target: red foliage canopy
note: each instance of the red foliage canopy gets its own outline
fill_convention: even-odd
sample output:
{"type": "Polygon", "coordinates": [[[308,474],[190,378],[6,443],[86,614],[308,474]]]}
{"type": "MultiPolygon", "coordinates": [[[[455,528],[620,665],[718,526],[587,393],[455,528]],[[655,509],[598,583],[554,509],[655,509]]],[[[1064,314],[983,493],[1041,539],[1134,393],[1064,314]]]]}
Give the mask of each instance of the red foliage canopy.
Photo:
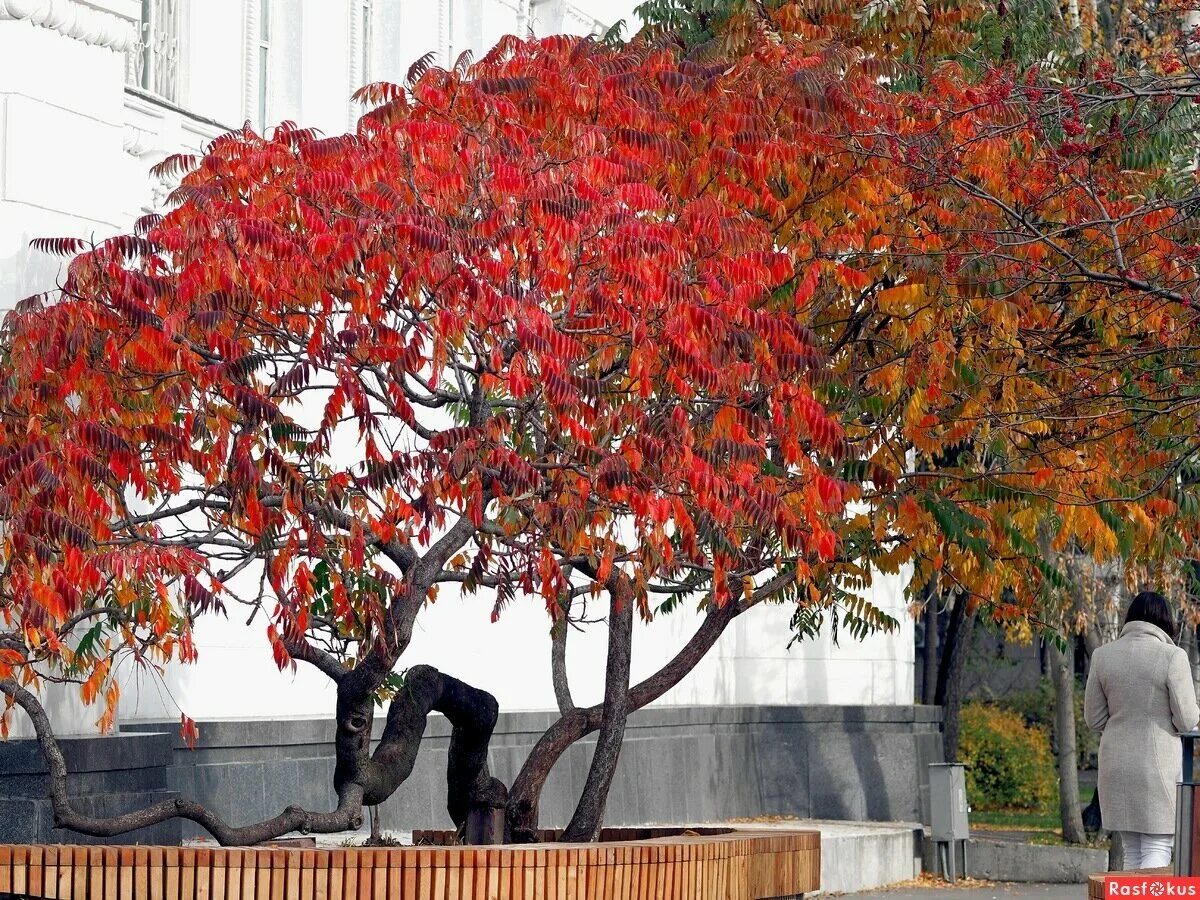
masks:
{"type": "MultiPolygon", "coordinates": [[[[440,580],[498,589],[498,608],[518,590],[540,593],[554,610],[570,569],[604,585],[624,574],[645,612],[649,591],[711,590],[718,605],[769,569],[807,580],[811,564],[833,557],[846,488],[821,469],[845,452],[844,434],[813,394],[823,354],[798,316],[817,274],[775,239],[788,215],[783,175],[819,166],[833,117],[774,93],[831,96],[840,129],[859,115],[853,88],[820,53],[806,59],[769,45],[735,66],[702,66],[645,46],[614,52],[586,42],[555,38],[529,43],[507,38],[469,72],[429,70],[408,91],[380,84],[363,92],[376,105],[353,134],[328,139],[285,123],[265,139],[247,130],[217,139],[203,159],[171,158],[160,170],[185,172],[172,212],[76,256],[60,293],[28,302],[8,323],[7,359],[13,370],[4,395],[5,613],[23,627],[30,656],[91,610],[109,627],[73,661],[106,660],[107,635],[187,656],[189,617],[215,607],[236,575],[262,560],[270,590],[236,597],[269,612],[277,663],[314,656],[306,636],[336,654],[375,655],[386,673],[405,646],[416,611],[440,580]]],[[[856,74],[867,96],[872,74],[856,74]]]]}

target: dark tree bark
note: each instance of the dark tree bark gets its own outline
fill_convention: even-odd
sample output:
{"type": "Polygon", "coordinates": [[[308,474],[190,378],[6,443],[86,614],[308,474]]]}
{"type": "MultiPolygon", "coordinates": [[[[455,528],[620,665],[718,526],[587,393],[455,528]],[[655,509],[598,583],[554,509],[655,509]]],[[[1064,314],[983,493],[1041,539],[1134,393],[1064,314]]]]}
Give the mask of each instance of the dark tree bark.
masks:
{"type": "Polygon", "coordinates": [[[608,794],[617,766],[630,707],[629,684],[631,660],[633,614],[635,599],[631,582],[624,574],[615,577],[609,587],[610,599],[609,632],[605,687],[599,736],[585,785],[572,818],[564,832],[563,839],[569,842],[591,842],[599,835],[608,794]]]}
{"type": "Polygon", "coordinates": [[[1097,16],[1106,50],[1111,56],[1116,50],[1116,25],[1119,19],[1115,23],[1111,3],[1107,0],[1097,0],[1095,5],[1097,16]]]}
{"type": "Polygon", "coordinates": [[[960,718],[963,688],[963,675],[977,617],[975,613],[967,611],[967,599],[960,595],[955,601],[948,628],[939,671],[935,701],[943,708],[943,741],[944,757],[947,762],[957,761],[960,718]]]}
{"type": "Polygon", "coordinates": [[[365,804],[375,806],[387,800],[412,773],[429,713],[434,711],[443,713],[452,724],[447,773],[448,811],[456,827],[463,828],[471,808],[503,808],[508,794],[503,784],[489,774],[486,763],[488,744],[498,716],[498,705],[490,694],[425,665],[410,668],[401,689],[389,706],[386,725],[375,753],[367,757],[371,721],[358,704],[346,703],[349,710],[343,722],[339,697],[339,736],[341,745],[334,776],[335,790],[353,782],[363,787],[365,804]]]}
{"type": "Polygon", "coordinates": [[[1124,869],[1124,861],[1123,844],[1120,832],[1111,832],[1108,857],[1108,870],[1111,872],[1118,872],[1124,869]]]}
{"type": "Polygon", "coordinates": [[[566,715],[576,708],[571,694],[566,661],[567,641],[570,625],[568,619],[570,608],[569,592],[560,605],[562,616],[552,624],[552,639],[551,662],[552,682],[558,709],[561,715],[566,715]]]}
{"type": "Polygon", "coordinates": [[[1185,624],[1183,630],[1189,635],[1188,647],[1189,659],[1191,666],[1193,685],[1194,689],[1200,692],[1200,630],[1189,626],[1185,624]]]}
{"type": "Polygon", "coordinates": [[[1064,841],[1078,844],[1086,841],[1079,798],[1077,746],[1074,693],[1075,686],[1073,641],[1067,641],[1065,652],[1052,642],[1047,642],[1055,699],[1055,729],[1057,762],[1060,792],[1060,812],[1064,841]]]}
{"type": "Polygon", "coordinates": [[[936,581],[932,580],[925,590],[925,606],[923,611],[924,633],[923,678],[921,703],[932,706],[935,702],[939,662],[938,609],[938,596],[936,590],[936,581]]]}

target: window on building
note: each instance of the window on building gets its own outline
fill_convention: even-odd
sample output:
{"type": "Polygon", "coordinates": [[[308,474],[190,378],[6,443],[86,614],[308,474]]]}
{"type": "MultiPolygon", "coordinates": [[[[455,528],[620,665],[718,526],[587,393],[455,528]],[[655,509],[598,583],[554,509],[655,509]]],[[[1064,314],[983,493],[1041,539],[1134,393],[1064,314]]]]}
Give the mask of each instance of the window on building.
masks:
{"type": "Polygon", "coordinates": [[[254,121],[260,133],[265,131],[268,121],[268,114],[270,79],[270,62],[272,15],[272,0],[258,0],[258,37],[256,45],[256,60],[257,88],[255,99],[254,121]]]}
{"type": "Polygon", "coordinates": [[[129,85],[156,95],[173,103],[180,103],[179,90],[180,48],[182,28],[183,0],[141,0],[140,43],[130,50],[127,60],[126,80],[129,85]]]}

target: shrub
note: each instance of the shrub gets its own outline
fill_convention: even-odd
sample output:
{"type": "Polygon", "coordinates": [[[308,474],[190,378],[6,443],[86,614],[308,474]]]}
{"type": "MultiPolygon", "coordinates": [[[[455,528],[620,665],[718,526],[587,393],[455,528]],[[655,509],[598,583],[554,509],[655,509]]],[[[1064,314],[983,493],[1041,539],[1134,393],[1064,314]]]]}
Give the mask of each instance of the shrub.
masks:
{"type": "Polygon", "coordinates": [[[969,801],[973,808],[984,811],[1021,810],[1043,810],[1052,806],[1057,796],[1056,772],[1047,731],[1041,727],[1027,725],[1020,714],[991,705],[971,701],[963,706],[960,724],[960,761],[966,764],[966,780],[969,801]]]}
{"type": "MultiPolygon", "coordinates": [[[[1051,737],[1052,752],[1055,747],[1053,727],[1055,717],[1053,688],[1047,680],[1043,680],[1036,689],[1013,693],[995,698],[995,703],[1002,708],[1009,709],[1021,715],[1028,725],[1042,727],[1051,737]]],[[[1078,768],[1083,769],[1096,769],[1098,764],[1099,734],[1088,728],[1083,715],[1084,688],[1083,681],[1077,678],[1075,689],[1075,708],[1078,768]]]]}

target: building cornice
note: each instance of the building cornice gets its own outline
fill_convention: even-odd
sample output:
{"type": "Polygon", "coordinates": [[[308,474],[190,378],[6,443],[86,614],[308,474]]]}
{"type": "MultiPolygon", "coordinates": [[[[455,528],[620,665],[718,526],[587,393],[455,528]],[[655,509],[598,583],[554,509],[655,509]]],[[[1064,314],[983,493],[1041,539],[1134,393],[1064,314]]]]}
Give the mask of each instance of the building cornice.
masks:
{"type": "Polygon", "coordinates": [[[115,13],[105,11],[74,0],[0,0],[0,21],[29,21],[32,25],[55,31],[75,40],[123,53],[138,44],[137,27],[133,21],[115,13]]]}
{"type": "MultiPolygon", "coordinates": [[[[588,12],[568,2],[564,9],[564,18],[575,22],[590,34],[598,32],[602,33],[607,30],[607,26],[588,12]]],[[[574,27],[569,31],[574,32],[574,27]]]]}

